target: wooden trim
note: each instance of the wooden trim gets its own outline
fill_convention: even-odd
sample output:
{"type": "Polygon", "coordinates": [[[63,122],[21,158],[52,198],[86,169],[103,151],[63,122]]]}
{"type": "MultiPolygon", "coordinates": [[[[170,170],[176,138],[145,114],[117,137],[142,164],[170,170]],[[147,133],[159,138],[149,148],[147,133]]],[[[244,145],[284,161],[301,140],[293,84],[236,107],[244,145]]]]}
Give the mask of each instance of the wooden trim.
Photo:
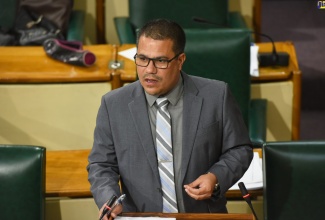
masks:
{"type": "Polygon", "coordinates": [[[107,43],[106,38],[106,32],[105,13],[106,9],[105,4],[105,0],[96,0],[96,28],[97,40],[97,44],[105,44],[107,43]]]}
{"type": "Polygon", "coordinates": [[[46,197],[92,197],[90,190],[90,184],[87,179],[88,175],[86,168],[88,164],[87,158],[90,152],[90,149],[85,150],[74,150],[52,151],[46,151],[46,197]]]}
{"type": "MultiPolygon", "coordinates": [[[[90,148],[85,150],[69,150],[51,151],[47,151],[46,160],[46,197],[69,197],[71,198],[92,197],[90,189],[90,184],[87,179],[88,175],[86,168],[88,164],[88,160],[87,159],[90,152],[90,148]]],[[[237,199],[242,197],[240,190],[227,190],[226,195],[227,199],[237,199]]],[[[263,189],[258,189],[256,190],[248,190],[252,198],[263,195],[263,189]]],[[[254,149],[255,152],[259,152],[261,155],[261,149],[254,149]]]]}
{"type": "Polygon", "coordinates": [[[121,75],[119,70],[113,70],[111,73],[112,78],[111,85],[112,90],[119,88],[123,86],[123,83],[121,79],[121,75]]]}
{"type": "MultiPolygon", "coordinates": [[[[254,0],[253,11],[253,27],[255,32],[260,33],[261,31],[261,12],[262,8],[261,5],[261,0],[254,0]]],[[[255,42],[261,42],[260,40],[261,36],[259,34],[255,34],[255,42]]]]}
{"type": "Polygon", "coordinates": [[[131,217],[150,217],[171,218],[175,218],[178,220],[190,220],[194,219],[205,220],[250,220],[255,220],[255,218],[253,214],[226,214],[208,213],[210,214],[204,213],[122,213],[122,216],[131,217]]]}
{"type": "Polygon", "coordinates": [[[293,96],[292,123],[292,140],[299,140],[300,138],[300,126],[301,106],[301,71],[297,70],[298,71],[293,71],[293,75],[292,79],[293,83],[293,96]]]}
{"type": "MultiPolygon", "coordinates": [[[[96,57],[96,63],[89,67],[81,67],[64,63],[51,58],[46,55],[42,46],[16,46],[0,47],[0,84],[5,84],[20,83],[24,84],[33,83],[66,83],[89,82],[107,82],[113,79],[112,69],[107,66],[112,61],[116,60],[117,48],[115,45],[105,44],[107,45],[85,45],[83,49],[93,52],[96,57]]],[[[131,75],[135,81],[136,77],[136,69],[133,61],[118,55],[119,62],[121,60],[124,64],[122,69],[119,69],[120,73],[124,75],[131,75]]],[[[121,45],[118,50],[125,50],[135,46],[136,45],[121,45]]]]}

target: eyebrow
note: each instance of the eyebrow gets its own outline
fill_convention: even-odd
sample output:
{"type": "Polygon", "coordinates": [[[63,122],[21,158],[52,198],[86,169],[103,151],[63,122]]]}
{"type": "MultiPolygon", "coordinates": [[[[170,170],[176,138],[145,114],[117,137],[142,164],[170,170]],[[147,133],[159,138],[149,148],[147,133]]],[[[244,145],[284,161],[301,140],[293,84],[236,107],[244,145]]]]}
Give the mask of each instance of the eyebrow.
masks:
{"type": "Polygon", "coordinates": [[[141,56],[152,59],[159,59],[163,58],[168,60],[168,57],[166,56],[161,56],[153,57],[149,57],[143,54],[138,54],[138,56],[141,56]]]}

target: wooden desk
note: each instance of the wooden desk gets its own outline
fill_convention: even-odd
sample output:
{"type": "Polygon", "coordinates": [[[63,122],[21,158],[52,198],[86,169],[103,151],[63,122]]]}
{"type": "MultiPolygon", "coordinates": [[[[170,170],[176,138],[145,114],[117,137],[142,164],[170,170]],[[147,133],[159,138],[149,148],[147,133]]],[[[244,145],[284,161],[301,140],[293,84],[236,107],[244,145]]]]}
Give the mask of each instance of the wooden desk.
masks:
{"type": "MultiPolygon", "coordinates": [[[[115,59],[115,49],[114,45],[90,45],[83,48],[93,52],[97,58],[95,65],[90,67],[80,67],[67,64],[55,60],[47,56],[41,46],[29,47],[0,47],[0,130],[2,131],[0,137],[0,142],[5,143],[22,143],[26,144],[44,146],[49,150],[63,150],[86,149],[92,147],[93,134],[96,118],[102,95],[110,91],[114,84],[112,80],[119,77],[114,69],[109,69],[109,63],[115,59]]],[[[124,63],[123,67],[125,71],[135,74],[135,66],[133,61],[119,57],[124,63]]],[[[127,49],[134,46],[122,45],[121,49],[127,49]]]]}
{"type": "MultiPolygon", "coordinates": [[[[287,129],[291,131],[291,139],[285,138],[287,139],[276,138],[271,141],[280,141],[299,140],[300,134],[300,124],[301,90],[301,72],[299,68],[296,54],[295,49],[293,43],[288,41],[289,42],[276,42],[275,45],[278,52],[286,52],[290,55],[289,65],[286,67],[267,67],[259,68],[260,77],[252,77],[252,92],[256,91],[257,84],[261,85],[270,86],[270,94],[265,96],[264,98],[268,99],[268,115],[269,113],[267,124],[268,122],[268,130],[272,130],[273,133],[279,134],[273,136],[281,136],[280,132],[285,133],[287,132],[283,131],[278,132],[280,127],[286,127],[286,124],[283,123],[281,119],[282,114],[279,114],[279,109],[285,105],[291,105],[291,128],[287,129]],[[288,82],[286,83],[290,82],[292,86],[292,90],[287,92],[292,93],[292,97],[283,97],[283,102],[281,107],[279,102],[277,103],[275,99],[275,90],[280,88],[279,86],[272,88],[272,84],[274,85],[288,82]],[[271,127],[270,123],[273,123],[272,127],[271,127]]],[[[268,52],[272,51],[272,43],[258,43],[260,53],[261,52],[268,52]]],[[[256,94],[253,94],[252,97],[253,99],[256,94]]],[[[285,92],[280,95],[285,95],[285,92]]]]}
{"type": "MultiPolygon", "coordinates": [[[[299,69],[296,54],[294,46],[292,42],[288,41],[289,42],[276,42],[275,45],[278,53],[279,52],[286,52],[289,54],[290,58],[289,65],[286,67],[279,67],[281,66],[273,67],[260,67],[259,70],[259,76],[257,77],[251,77],[252,82],[278,81],[290,79],[295,72],[300,70],[299,69]]],[[[256,43],[259,48],[259,52],[268,52],[272,51],[272,44],[270,43],[256,43]]]]}
{"type": "MultiPolygon", "coordinates": [[[[95,54],[97,59],[95,65],[91,67],[81,67],[65,64],[50,58],[46,55],[42,47],[38,46],[20,47],[0,47],[0,83],[43,83],[66,82],[83,82],[106,81],[111,80],[115,71],[109,68],[109,62],[115,59],[117,51],[121,51],[136,47],[132,44],[127,44],[116,47],[109,44],[107,45],[94,45],[84,46],[84,50],[90,50],[95,54]]],[[[284,51],[290,53],[290,62],[288,67],[264,67],[259,69],[260,76],[256,77],[252,77],[252,82],[285,80],[290,78],[294,71],[299,71],[294,45],[290,42],[275,42],[277,51],[284,51]]],[[[126,82],[132,82],[136,80],[136,69],[133,59],[132,61],[119,55],[116,57],[124,62],[123,68],[116,70],[115,75],[120,75],[120,84],[116,84],[116,88],[121,86],[126,82]]],[[[264,52],[271,51],[272,43],[258,43],[259,51],[264,52]]]]}
{"type": "Polygon", "coordinates": [[[221,220],[255,220],[255,217],[251,214],[216,214],[196,213],[123,213],[122,216],[133,217],[155,217],[172,218],[176,218],[176,220],[188,220],[192,219],[209,220],[214,220],[212,219],[221,220]]]}
{"type": "MultiPolygon", "coordinates": [[[[89,82],[96,82],[111,81],[114,70],[109,68],[109,62],[114,60],[116,48],[112,45],[90,45],[83,48],[92,52],[96,55],[96,64],[90,67],[80,67],[66,64],[48,57],[41,46],[17,47],[0,47],[0,83],[46,83],[89,82]]],[[[130,74],[135,76],[135,66],[134,62],[122,57],[118,57],[124,61],[124,71],[126,71],[130,74]]],[[[120,50],[128,49],[135,46],[133,45],[122,45],[120,50]]]]}
{"type": "Polygon", "coordinates": [[[90,190],[90,185],[87,179],[88,175],[86,168],[88,161],[88,157],[90,150],[69,150],[65,151],[46,151],[46,197],[92,197],[90,190]]]}
{"type": "MultiPolygon", "coordinates": [[[[86,170],[86,167],[88,163],[88,156],[91,150],[70,150],[66,151],[46,151],[46,197],[71,197],[75,198],[84,197],[92,197],[90,190],[90,184],[88,181],[88,174],[86,170]]],[[[241,194],[239,190],[231,190],[226,193],[227,198],[230,199],[241,198],[241,194]]],[[[248,190],[252,197],[262,196],[263,192],[262,189],[257,190],[248,190]]]]}
{"type": "MultiPolygon", "coordinates": [[[[117,59],[125,62],[122,68],[115,70],[109,68],[109,62],[116,58],[117,50],[120,51],[135,47],[135,45],[131,45],[122,45],[117,48],[113,45],[93,45],[83,47],[95,53],[98,60],[94,66],[87,68],[79,67],[65,64],[47,57],[42,47],[0,47],[0,84],[15,84],[26,85],[34,83],[45,84],[74,83],[75,87],[78,83],[82,88],[86,87],[80,84],[82,83],[100,82],[103,84],[109,81],[110,90],[121,87],[125,83],[136,81],[136,69],[134,61],[118,55],[117,59]]],[[[263,98],[268,99],[267,141],[281,141],[298,140],[300,131],[301,81],[301,73],[299,69],[294,46],[291,42],[275,42],[277,51],[287,51],[290,55],[289,67],[265,67],[259,69],[260,76],[251,78],[252,81],[251,98],[263,98]],[[275,89],[278,93],[276,95],[272,94],[275,89]]],[[[92,92],[85,89],[87,96],[84,100],[93,99],[100,99],[99,94],[103,94],[106,88],[102,85],[101,90],[98,89],[96,95],[89,97],[92,92]]],[[[19,120],[15,120],[10,114],[4,114],[4,118],[10,118],[9,123],[19,128],[26,126],[27,122],[22,125],[19,120]]],[[[20,96],[15,95],[10,99],[8,95],[4,95],[4,102],[10,102],[21,103],[20,96]]],[[[260,51],[265,52],[271,51],[272,43],[259,43],[260,51]]],[[[10,93],[17,90],[15,86],[7,89],[1,93],[10,93]]],[[[75,97],[68,97],[72,92],[65,90],[67,99],[68,100],[75,97]]],[[[55,95],[54,89],[45,94],[48,96],[55,95]]],[[[16,109],[27,109],[26,105],[21,106],[17,104],[16,109]]],[[[99,107],[92,105],[93,113],[99,107]]],[[[11,131],[5,135],[7,139],[12,133],[11,131]]],[[[15,142],[17,134],[11,140],[15,142]]],[[[63,103],[58,100],[56,105],[63,103]]],[[[38,90],[33,92],[38,95],[38,90]]],[[[7,113],[12,110],[4,110],[7,113]]],[[[61,124],[57,128],[62,129],[61,124]]],[[[73,92],[78,91],[76,87],[73,92]]],[[[66,85],[66,89],[71,87],[66,85]]]]}

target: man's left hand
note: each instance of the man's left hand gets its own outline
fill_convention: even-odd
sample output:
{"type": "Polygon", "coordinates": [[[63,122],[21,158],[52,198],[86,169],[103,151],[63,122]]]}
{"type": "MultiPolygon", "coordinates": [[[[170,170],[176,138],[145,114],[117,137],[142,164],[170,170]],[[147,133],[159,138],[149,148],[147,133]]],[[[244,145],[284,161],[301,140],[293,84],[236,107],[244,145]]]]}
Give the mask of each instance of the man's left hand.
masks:
{"type": "Polygon", "coordinates": [[[196,200],[202,200],[211,198],[213,192],[215,188],[215,186],[217,182],[217,178],[214,174],[210,173],[208,173],[203,175],[202,175],[194,181],[191,183],[187,185],[184,185],[185,190],[189,196],[195,199],[196,200]]]}

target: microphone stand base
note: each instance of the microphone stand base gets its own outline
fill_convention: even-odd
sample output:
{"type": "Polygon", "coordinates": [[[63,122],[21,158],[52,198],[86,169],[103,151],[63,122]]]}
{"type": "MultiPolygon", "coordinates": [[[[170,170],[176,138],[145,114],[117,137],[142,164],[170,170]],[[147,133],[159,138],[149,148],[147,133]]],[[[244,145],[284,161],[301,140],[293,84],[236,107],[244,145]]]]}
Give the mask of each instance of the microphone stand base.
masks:
{"type": "Polygon", "coordinates": [[[277,52],[276,54],[272,53],[260,53],[258,54],[259,66],[261,67],[280,66],[288,66],[289,64],[289,54],[285,52],[277,52]]]}

